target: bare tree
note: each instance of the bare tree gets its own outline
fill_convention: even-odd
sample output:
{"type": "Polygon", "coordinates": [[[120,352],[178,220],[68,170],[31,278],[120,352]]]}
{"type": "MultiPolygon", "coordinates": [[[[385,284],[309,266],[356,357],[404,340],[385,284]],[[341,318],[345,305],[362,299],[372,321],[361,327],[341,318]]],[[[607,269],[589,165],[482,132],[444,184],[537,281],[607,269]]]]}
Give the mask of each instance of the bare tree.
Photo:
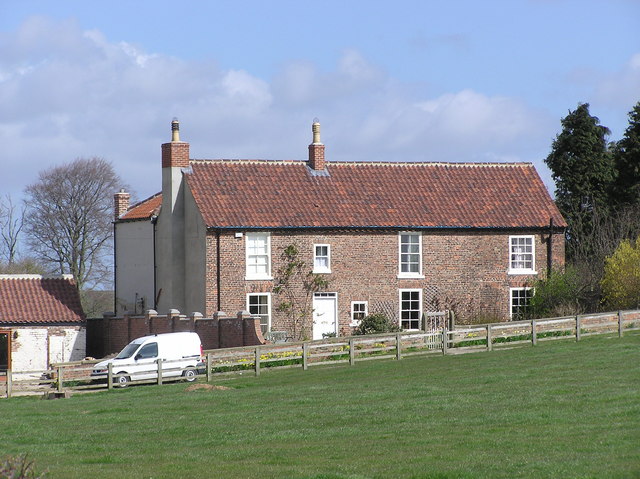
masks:
{"type": "Polygon", "coordinates": [[[596,311],[601,305],[601,292],[600,283],[603,275],[606,258],[612,255],[623,240],[633,240],[640,235],[640,210],[634,206],[623,206],[611,211],[600,208],[591,209],[587,214],[575,215],[576,220],[572,223],[568,231],[568,249],[569,263],[576,269],[581,280],[581,286],[578,300],[587,311],[596,311]]]}
{"type": "Polygon", "coordinates": [[[2,254],[6,263],[9,267],[14,264],[17,258],[18,247],[19,241],[19,237],[24,225],[25,205],[19,208],[13,202],[11,196],[7,194],[4,198],[0,200],[0,235],[2,254]]]}
{"type": "Polygon", "coordinates": [[[25,219],[25,232],[29,234],[27,240],[35,257],[59,274],[72,274],[80,290],[107,281],[106,266],[110,258],[110,246],[112,238],[112,204],[113,192],[124,186],[109,161],[99,158],[81,159],[40,172],[38,181],[26,188],[27,215],[25,219]]]}

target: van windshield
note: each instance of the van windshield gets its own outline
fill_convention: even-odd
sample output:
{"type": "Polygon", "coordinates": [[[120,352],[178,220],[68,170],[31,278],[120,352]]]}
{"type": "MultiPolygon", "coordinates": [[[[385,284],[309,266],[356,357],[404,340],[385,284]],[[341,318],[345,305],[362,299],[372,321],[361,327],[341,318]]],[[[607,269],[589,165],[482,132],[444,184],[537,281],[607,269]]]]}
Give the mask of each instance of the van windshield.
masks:
{"type": "Polygon", "coordinates": [[[117,355],[115,359],[126,359],[132,357],[135,352],[138,348],[140,344],[130,343],[117,355]]]}

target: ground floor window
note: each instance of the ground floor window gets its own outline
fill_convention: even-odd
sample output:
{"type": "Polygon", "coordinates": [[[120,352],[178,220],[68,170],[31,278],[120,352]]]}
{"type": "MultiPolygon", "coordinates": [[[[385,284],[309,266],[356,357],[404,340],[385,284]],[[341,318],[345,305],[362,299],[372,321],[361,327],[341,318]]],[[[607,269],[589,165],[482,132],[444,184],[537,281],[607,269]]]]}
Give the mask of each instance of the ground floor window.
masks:
{"type": "Polygon", "coordinates": [[[421,318],[422,314],[422,290],[418,289],[412,289],[410,290],[400,290],[400,325],[402,329],[409,330],[415,330],[420,329],[421,318]]]}
{"type": "Polygon", "coordinates": [[[510,315],[512,320],[521,320],[526,318],[527,313],[533,293],[533,288],[523,287],[518,288],[510,288],[510,315]]]}
{"type": "Polygon", "coordinates": [[[262,333],[263,335],[270,331],[271,327],[270,306],[270,293],[252,293],[247,295],[247,309],[250,314],[259,316],[262,333]]]}
{"type": "Polygon", "coordinates": [[[351,304],[351,320],[352,326],[357,326],[360,322],[363,319],[367,316],[368,312],[368,303],[365,301],[353,301],[351,304]]]}

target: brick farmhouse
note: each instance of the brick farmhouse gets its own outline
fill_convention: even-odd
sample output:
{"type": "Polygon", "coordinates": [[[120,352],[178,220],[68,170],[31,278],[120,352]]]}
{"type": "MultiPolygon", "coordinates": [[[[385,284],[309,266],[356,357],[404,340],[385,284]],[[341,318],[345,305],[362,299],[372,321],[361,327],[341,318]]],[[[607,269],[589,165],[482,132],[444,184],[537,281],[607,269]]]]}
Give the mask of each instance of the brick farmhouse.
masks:
{"type": "Polygon", "coordinates": [[[189,160],[189,143],[180,141],[178,121],[172,123],[172,141],[162,145],[162,192],[131,207],[125,190],[115,194],[116,314],[154,309],[163,315],[174,309],[188,315],[197,311],[210,318],[219,310],[233,314],[244,309],[261,317],[262,332],[283,331],[296,339],[319,338],[324,334],[346,335],[367,314],[383,312],[406,329],[421,329],[424,312],[453,310],[458,321],[511,319],[525,308],[532,293],[531,282],[554,268],[564,268],[564,232],[566,224],[533,166],[527,163],[340,162],[325,156],[318,122],[313,124],[313,141],[308,148],[308,159],[300,161],[246,160],[189,160]],[[299,325],[277,307],[285,300],[284,294],[273,292],[284,265],[283,250],[294,244],[307,271],[322,276],[329,284],[321,290],[308,292],[297,283],[298,301],[308,298],[310,315],[299,325]]]}

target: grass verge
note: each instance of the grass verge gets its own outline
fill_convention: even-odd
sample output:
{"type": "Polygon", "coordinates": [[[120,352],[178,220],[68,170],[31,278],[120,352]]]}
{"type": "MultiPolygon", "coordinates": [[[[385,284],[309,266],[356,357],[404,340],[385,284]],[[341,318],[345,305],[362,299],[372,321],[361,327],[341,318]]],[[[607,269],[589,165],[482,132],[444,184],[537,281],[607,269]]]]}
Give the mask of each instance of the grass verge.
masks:
{"type": "Polygon", "coordinates": [[[29,454],[39,471],[48,470],[47,478],[185,478],[206,477],[243,478],[260,477],[333,479],[346,478],[542,478],[640,477],[640,334],[629,334],[623,338],[594,336],[579,342],[555,341],[531,347],[443,357],[410,357],[402,360],[362,361],[355,366],[313,367],[307,372],[297,369],[265,371],[258,379],[249,374],[215,382],[230,389],[194,389],[183,383],[78,395],[66,400],[45,401],[33,398],[16,398],[0,401],[0,421],[3,455],[29,454]]]}

